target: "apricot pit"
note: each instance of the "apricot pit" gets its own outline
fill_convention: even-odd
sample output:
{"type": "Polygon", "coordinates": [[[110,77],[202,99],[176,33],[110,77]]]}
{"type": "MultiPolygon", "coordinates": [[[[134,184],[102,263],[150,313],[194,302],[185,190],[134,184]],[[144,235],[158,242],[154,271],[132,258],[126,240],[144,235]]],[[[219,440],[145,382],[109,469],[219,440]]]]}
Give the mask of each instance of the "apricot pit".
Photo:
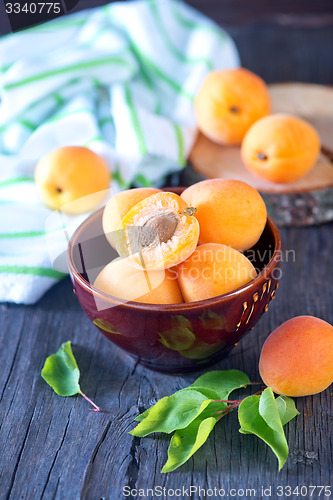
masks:
{"type": "Polygon", "coordinates": [[[199,235],[199,224],[194,215],[196,211],[193,207],[188,208],[187,204],[176,194],[167,192],[160,192],[149,197],[136,204],[125,216],[119,226],[116,238],[116,247],[119,254],[123,256],[131,256],[133,265],[140,269],[156,270],[169,268],[176,265],[189,257],[196,247],[199,235]]]}

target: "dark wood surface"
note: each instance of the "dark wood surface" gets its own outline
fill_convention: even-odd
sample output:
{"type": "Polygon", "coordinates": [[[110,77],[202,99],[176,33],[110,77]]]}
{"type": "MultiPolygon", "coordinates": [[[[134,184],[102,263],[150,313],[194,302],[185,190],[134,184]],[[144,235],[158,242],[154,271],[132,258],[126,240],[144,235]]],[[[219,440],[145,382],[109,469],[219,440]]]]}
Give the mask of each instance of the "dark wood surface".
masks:
{"type": "MultiPolygon", "coordinates": [[[[0,498],[33,500],[41,498],[48,499],[116,500],[122,498],[122,488],[127,485],[133,488],[187,488],[191,485],[204,488],[240,489],[255,488],[256,498],[263,498],[260,489],[272,487],[272,498],[278,498],[276,486],[331,485],[333,465],[332,401],[333,391],[332,386],[321,394],[295,400],[301,415],[285,427],[291,455],[282,471],[277,473],[277,461],[271,451],[255,437],[239,435],[236,414],[232,414],[216,426],[207,443],[178,471],[163,476],[160,471],[167,457],[168,439],[161,435],[139,439],[128,434],[136,415],[162,397],[191,383],[199,375],[167,376],[149,371],[135,363],[103,337],[90,323],[83,313],[72,291],[71,281],[67,278],[51,290],[35,306],[0,304],[0,386],[1,390],[0,411],[0,498]],[[70,339],[73,343],[73,350],[81,370],[81,385],[84,392],[95,400],[104,412],[92,413],[82,397],[63,398],[56,396],[40,377],[40,371],[47,356],[57,350],[61,343],[70,339]]],[[[311,19],[311,7],[317,19],[322,19],[320,27],[299,25],[292,27],[279,23],[270,11],[259,25],[254,26],[255,9],[246,7],[247,2],[236,1],[240,11],[239,23],[232,2],[196,0],[193,4],[222,23],[223,18],[235,19],[228,28],[235,39],[245,66],[257,72],[268,82],[293,80],[333,84],[333,61],[331,56],[333,31],[325,21],[332,2],[304,2],[304,14],[300,14],[301,2],[288,2],[300,18],[311,19]],[[250,9],[253,22],[247,21],[250,9]]],[[[284,321],[296,315],[308,314],[318,316],[333,324],[333,223],[320,226],[298,229],[281,230],[284,250],[294,250],[294,257],[283,263],[283,275],[275,300],[253,331],[234,349],[227,359],[212,369],[238,368],[247,372],[252,380],[259,380],[258,361],[261,347],[268,333],[284,321]]],[[[0,17],[0,31],[6,32],[6,22],[0,17]]],[[[265,2],[258,2],[258,17],[265,2]]],[[[81,6],[96,3],[82,0],[81,6]]],[[[285,0],[280,7],[288,10],[285,0]]],[[[199,498],[198,494],[192,494],[192,499],[199,498]]],[[[318,498],[318,491],[311,498],[318,498]]],[[[241,492],[233,497],[241,498],[241,492]]],[[[288,498],[303,498],[293,495],[288,498]]]]}

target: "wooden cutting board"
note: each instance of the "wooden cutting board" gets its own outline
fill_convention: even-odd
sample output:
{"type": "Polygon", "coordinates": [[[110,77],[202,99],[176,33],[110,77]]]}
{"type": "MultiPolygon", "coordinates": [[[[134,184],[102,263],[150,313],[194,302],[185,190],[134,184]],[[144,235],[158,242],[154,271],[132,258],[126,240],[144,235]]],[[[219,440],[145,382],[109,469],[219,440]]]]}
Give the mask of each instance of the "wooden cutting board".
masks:
{"type": "Polygon", "coordinates": [[[212,178],[216,177],[243,180],[260,191],[266,203],[268,212],[280,226],[298,226],[316,224],[333,220],[333,88],[314,84],[294,83],[268,85],[272,103],[272,113],[281,112],[293,114],[305,119],[315,127],[321,137],[322,145],[322,151],[315,166],[306,176],[295,182],[288,184],[274,184],[257,177],[245,168],[240,157],[240,147],[218,146],[200,133],[190,155],[189,161],[193,168],[186,171],[184,180],[194,182],[202,178],[212,178]]]}

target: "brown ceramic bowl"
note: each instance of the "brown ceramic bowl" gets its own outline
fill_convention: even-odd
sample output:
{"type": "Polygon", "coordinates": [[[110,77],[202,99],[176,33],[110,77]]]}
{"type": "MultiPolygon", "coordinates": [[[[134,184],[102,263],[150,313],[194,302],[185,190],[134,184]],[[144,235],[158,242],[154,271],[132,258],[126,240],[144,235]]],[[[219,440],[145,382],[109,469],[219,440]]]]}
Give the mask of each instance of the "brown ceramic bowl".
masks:
{"type": "MultiPolygon", "coordinates": [[[[103,208],[90,216],[80,225],[69,242],[68,255],[69,268],[74,290],[83,309],[88,317],[107,338],[145,366],[157,371],[173,373],[191,371],[210,365],[225,357],[246,333],[252,330],[263,313],[267,310],[269,302],[274,298],[280,276],[280,263],[281,241],[278,229],[270,217],[259,241],[251,250],[245,252],[259,272],[257,277],[245,285],[227,294],[196,302],[171,305],[154,305],[135,302],[127,302],[100,291],[92,286],[97,275],[108,262],[117,256],[105,238],[102,228],[102,218],[103,208]]],[[[181,192],[180,188],[169,191],[181,192]]]]}

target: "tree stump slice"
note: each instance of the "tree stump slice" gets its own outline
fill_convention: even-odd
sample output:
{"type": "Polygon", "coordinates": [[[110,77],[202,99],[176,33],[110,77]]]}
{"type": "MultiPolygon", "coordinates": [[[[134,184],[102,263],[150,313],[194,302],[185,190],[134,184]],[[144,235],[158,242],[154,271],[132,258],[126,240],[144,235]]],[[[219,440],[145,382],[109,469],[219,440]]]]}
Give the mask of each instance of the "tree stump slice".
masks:
{"type": "Polygon", "coordinates": [[[310,172],[304,177],[295,182],[287,184],[274,184],[255,176],[243,165],[240,154],[240,147],[221,146],[213,142],[200,133],[190,155],[189,162],[193,168],[184,169],[183,182],[192,183],[204,178],[224,178],[241,180],[251,185],[259,191],[265,200],[269,214],[279,226],[303,226],[323,223],[333,220],[333,88],[320,85],[299,83],[283,83],[268,85],[272,103],[272,113],[288,113],[296,115],[310,122],[316,129],[321,137],[322,149],[316,164],[310,172]]]}

